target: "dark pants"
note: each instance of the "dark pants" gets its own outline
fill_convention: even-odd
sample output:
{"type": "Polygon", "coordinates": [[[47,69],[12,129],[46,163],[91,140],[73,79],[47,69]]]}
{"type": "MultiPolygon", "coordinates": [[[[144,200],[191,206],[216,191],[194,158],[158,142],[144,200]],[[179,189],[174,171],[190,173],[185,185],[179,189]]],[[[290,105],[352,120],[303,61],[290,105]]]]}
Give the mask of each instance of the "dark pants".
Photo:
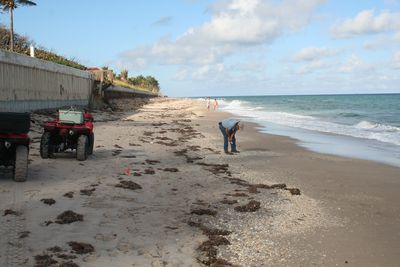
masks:
{"type": "MultiPolygon", "coordinates": [[[[224,138],[224,151],[227,152],[228,152],[228,135],[226,133],[225,128],[221,125],[223,124],[219,123],[219,127],[224,138]]],[[[235,135],[233,135],[231,145],[231,151],[236,151],[236,140],[235,135]]],[[[233,131],[231,129],[229,132],[229,135],[232,134],[233,131]]]]}

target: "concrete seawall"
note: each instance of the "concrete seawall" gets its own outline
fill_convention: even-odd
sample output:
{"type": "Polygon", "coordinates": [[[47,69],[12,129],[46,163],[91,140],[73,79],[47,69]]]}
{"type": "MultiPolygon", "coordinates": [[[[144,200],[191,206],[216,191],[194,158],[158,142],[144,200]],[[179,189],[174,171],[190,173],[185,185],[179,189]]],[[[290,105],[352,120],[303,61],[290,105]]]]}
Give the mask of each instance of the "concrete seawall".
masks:
{"type": "Polygon", "coordinates": [[[69,67],[11,52],[0,50],[0,111],[29,111],[33,110],[55,108],[63,106],[75,105],[84,106],[88,105],[92,89],[93,81],[89,72],[83,71],[69,67]]]}

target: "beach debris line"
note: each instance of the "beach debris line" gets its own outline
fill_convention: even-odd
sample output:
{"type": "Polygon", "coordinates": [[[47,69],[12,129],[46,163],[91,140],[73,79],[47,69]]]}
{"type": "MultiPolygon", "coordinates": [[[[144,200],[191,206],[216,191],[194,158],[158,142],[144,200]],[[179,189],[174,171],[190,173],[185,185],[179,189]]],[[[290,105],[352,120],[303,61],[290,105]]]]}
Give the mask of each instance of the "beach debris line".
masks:
{"type": "Polygon", "coordinates": [[[251,184],[248,182],[244,180],[237,178],[233,178],[225,177],[231,181],[231,184],[235,184],[248,187],[248,192],[254,194],[260,192],[256,189],[280,189],[289,191],[292,195],[301,195],[301,193],[300,189],[296,188],[288,188],[286,184],[283,183],[277,184],[268,185],[264,184],[251,184]]]}
{"type": "Polygon", "coordinates": [[[229,176],[231,176],[231,172],[228,170],[229,166],[229,164],[213,164],[201,162],[200,162],[196,164],[199,165],[206,167],[205,168],[205,169],[216,175],[221,174],[225,174],[229,176]]]}
{"type": "Polygon", "coordinates": [[[83,215],[76,213],[70,210],[65,211],[57,216],[55,223],[62,224],[68,224],[79,221],[83,221],[83,215]]]}
{"type": "Polygon", "coordinates": [[[208,266],[235,266],[226,260],[221,258],[217,258],[218,252],[217,246],[228,245],[232,244],[225,236],[229,235],[233,232],[227,230],[217,229],[208,227],[199,222],[188,221],[188,225],[190,226],[199,228],[209,239],[200,244],[197,250],[201,252],[197,260],[202,263],[208,266]]]}

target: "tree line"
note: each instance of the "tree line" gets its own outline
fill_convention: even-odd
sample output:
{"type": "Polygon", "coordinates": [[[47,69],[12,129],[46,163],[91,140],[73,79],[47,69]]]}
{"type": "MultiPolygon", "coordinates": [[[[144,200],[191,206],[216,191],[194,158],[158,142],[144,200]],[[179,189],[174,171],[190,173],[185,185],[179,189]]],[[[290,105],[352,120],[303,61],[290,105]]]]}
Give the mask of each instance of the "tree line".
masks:
{"type": "Polygon", "coordinates": [[[129,84],[143,88],[145,88],[155,93],[159,93],[160,91],[160,86],[158,80],[156,79],[152,76],[146,76],[141,75],[133,77],[128,77],[128,70],[122,70],[120,74],[116,76],[116,78],[126,82],[129,84]]]}

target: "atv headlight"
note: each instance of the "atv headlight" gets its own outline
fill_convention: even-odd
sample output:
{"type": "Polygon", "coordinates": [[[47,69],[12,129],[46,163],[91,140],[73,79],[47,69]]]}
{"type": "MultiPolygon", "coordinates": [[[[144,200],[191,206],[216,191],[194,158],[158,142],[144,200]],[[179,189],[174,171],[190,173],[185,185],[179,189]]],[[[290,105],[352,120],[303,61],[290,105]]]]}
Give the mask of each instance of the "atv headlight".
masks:
{"type": "Polygon", "coordinates": [[[7,141],[4,142],[6,143],[4,143],[6,148],[9,149],[11,147],[11,143],[7,141]]]}
{"type": "Polygon", "coordinates": [[[72,135],[70,136],[74,135],[74,131],[73,130],[69,130],[69,135],[72,135]]]}

